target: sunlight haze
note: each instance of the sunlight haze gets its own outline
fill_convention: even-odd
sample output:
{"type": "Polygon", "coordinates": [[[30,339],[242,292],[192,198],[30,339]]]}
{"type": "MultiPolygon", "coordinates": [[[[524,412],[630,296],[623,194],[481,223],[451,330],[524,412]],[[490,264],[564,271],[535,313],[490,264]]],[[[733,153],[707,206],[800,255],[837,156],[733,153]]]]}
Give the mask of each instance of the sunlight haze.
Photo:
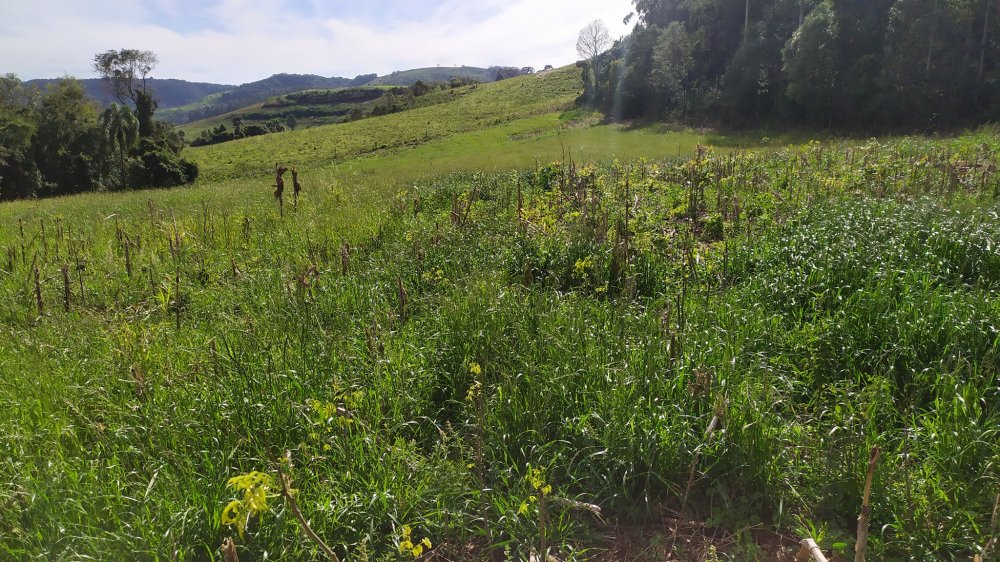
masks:
{"type": "Polygon", "coordinates": [[[204,2],[185,0],[97,0],[92,2],[5,0],[0,19],[0,73],[13,72],[23,79],[48,78],[70,75],[82,78],[92,77],[91,62],[94,53],[125,47],[155,51],[161,60],[152,76],[237,85],[278,73],[295,73],[350,77],[366,73],[384,74],[416,67],[465,65],[560,66],[576,61],[575,42],[580,29],[594,19],[604,19],[614,38],[628,33],[622,19],[633,10],[630,0],[531,0],[462,2],[455,0],[416,1],[382,0],[372,2],[260,0],[215,0],[204,2]]]}

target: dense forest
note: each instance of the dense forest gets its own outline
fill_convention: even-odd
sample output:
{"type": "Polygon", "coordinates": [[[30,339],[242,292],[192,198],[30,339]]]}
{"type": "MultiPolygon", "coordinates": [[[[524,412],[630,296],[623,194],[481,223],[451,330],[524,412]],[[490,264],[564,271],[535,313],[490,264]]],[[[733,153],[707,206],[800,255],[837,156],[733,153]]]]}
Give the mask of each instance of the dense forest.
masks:
{"type": "Polygon", "coordinates": [[[582,63],[587,101],[620,118],[674,119],[696,124],[739,126],[790,124],[846,129],[878,130],[891,129],[933,130],[994,120],[1000,109],[998,98],[1000,44],[994,31],[996,0],[634,0],[638,23],[631,35],[615,43],[607,52],[582,63]]]}
{"type": "MultiPolygon", "coordinates": [[[[225,92],[233,89],[238,86],[198,82],[192,82],[176,79],[167,79],[147,78],[146,87],[153,95],[157,101],[160,109],[173,108],[195,103],[210,95],[225,92]]],[[[117,100],[112,92],[108,90],[102,78],[84,78],[79,80],[87,96],[97,101],[101,107],[106,107],[117,100]]],[[[57,83],[60,79],[34,79],[25,81],[26,85],[36,87],[42,90],[53,84],[57,83]]]]}

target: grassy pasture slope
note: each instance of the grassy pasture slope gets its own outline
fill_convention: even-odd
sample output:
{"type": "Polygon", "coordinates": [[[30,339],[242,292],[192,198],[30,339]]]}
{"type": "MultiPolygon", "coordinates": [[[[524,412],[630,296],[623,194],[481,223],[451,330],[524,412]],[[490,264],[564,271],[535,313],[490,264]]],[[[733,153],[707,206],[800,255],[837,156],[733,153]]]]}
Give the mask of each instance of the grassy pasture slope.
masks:
{"type": "MultiPolygon", "coordinates": [[[[571,70],[459,91],[451,102],[364,121],[244,140],[190,151],[204,169],[199,185],[185,189],[92,195],[0,205],[0,481],[0,560],[217,560],[223,537],[235,536],[243,560],[310,560],[318,556],[278,497],[241,537],[221,520],[223,507],[238,496],[226,479],[255,470],[272,472],[279,454],[291,449],[300,506],[317,532],[349,560],[400,560],[404,524],[451,560],[483,553],[490,543],[524,560],[539,543],[538,504],[529,465],[551,490],[547,539],[560,559],[614,559],[613,531],[574,501],[600,505],[607,521],[664,527],[663,517],[689,496],[688,515],[714,527],[685,530],[677,556],[702,561],[710,543],[730,560],[754,560],[778,551],[783,537],[815,534],[829,551],[848,548],[869,446],[878,444],[885,454],[875,483],[871,560],[964,560],[989,540],[992,493],[1000,487],[1000,337],[996,135],[989,131],[950,140],[913,139],[716,153],[691,161],[696,143],[741,146],[755,140],[603,125],[569,107],[580,86],[571,70]],[[275,159],[303,168],[304,199],[279,218],[268,176],[275,159]],[[725,429],[706,440],[705,427],[717,412],[725,429]],[[70,277],[70,312],[64,312],[63,265],[70,277]],[[350,243],[347,274],[342,271],[344,243],[350,243]],[[551,165],[569,154],[576,164],[551,165]]],[[[665,557],[670,538],[644,537],[645,555],[665,557]]]]}

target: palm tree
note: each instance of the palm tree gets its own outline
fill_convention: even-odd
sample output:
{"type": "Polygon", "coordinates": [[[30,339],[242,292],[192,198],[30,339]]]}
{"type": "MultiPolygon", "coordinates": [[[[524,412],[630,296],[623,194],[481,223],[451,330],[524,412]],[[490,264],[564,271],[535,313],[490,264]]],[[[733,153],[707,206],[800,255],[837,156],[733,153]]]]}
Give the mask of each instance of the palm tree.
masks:
{"type": "Polygon", "coordinates": [[[116,152],[119,158],[121,179],[119,189],[127,189],[127,155],[136,146],[139,136],[139,125],[138,120],[130,108],[126,106],[113,103],[101,116],[100,126],[104,140],[112,150],[116,152]]]}

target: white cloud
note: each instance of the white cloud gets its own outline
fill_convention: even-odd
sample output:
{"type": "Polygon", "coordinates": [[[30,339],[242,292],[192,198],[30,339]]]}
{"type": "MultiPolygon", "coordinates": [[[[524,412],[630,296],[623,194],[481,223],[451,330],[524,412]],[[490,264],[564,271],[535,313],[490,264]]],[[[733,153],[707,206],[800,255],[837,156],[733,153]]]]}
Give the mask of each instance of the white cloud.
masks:
{"type": "Polygon", "coordinates": [[[154,76],[226,83],[244,83],[282,72],[348,76],[372,72],[383,74],[412,67],[459,64],[482,66],[498,64],[524,66],[563,65],[576,60],[575,44],[578,31],[593,19],[603,19],[616,37],[627,33],[621,19],[632,10],[631,0],[443,0],[416,17],[378,21],[360,19],[346,8],[343,14],[306,18],[286,0],[217,0],[197,16],[208,23],[187,28],[153,21],[153,12],[175,22],[185,18],[185,0],[151,0],[146,7],[127,0],[97,0],[85,3],[74,0],[33,1],[4,0],[4,23],[0,23],[0,73],[13,72],[26,79],[70,74],[82,77],[91,76],[90,62],[94,54],[112,48],[128,47],[154,50],[161,60],[154,76]]]}

